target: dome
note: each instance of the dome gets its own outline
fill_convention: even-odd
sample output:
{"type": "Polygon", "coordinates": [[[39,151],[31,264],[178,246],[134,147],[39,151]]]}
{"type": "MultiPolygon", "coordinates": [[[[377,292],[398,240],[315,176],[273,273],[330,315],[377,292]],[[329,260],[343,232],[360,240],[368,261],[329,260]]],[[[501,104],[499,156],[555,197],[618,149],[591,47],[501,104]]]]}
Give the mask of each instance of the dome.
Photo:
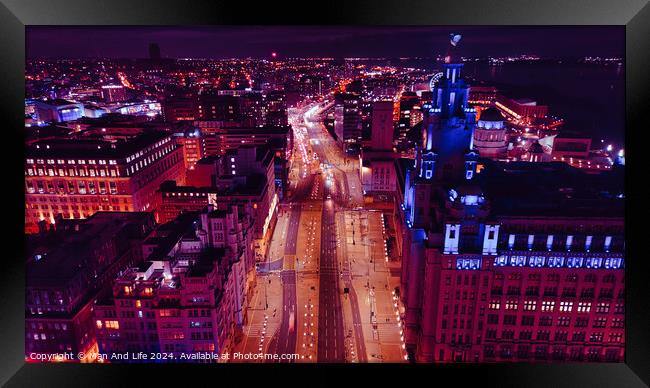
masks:
{"type": "Polygon", "coordinates": [[[492,106],[481,112],[479,119],[479,120],[483,121],[487,121],[496,122],[503,121],[504,119],[502,115],[498,109],[492,106]]]}

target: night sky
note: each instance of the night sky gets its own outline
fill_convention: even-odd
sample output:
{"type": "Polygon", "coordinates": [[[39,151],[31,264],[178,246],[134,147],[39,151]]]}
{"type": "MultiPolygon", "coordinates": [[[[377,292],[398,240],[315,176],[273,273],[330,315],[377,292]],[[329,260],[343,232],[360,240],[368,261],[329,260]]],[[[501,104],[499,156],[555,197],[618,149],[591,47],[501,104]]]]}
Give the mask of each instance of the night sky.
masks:
{"type": "Polygon", "coordinates": [[[412,27],[264,26],[146,27],[117,26],[113,27],[42,27],[26,26],[26,52],[28,58],[72,58],[89,57],[142,58],[148,56],[148,44],[154,42],[159,44],[162,56],[170,58],[268,58],[271,52],[276,51],[280,57],[428,57],[444,53],[450,32],[462,34],[462,54],[468,56],[498,56],[532,54],[544,57],[583,56],[610,56],[624,57],[625,38],[623,26],[577,27],[455,27],[451,26],[435,27],[416,26],[412,27]]]}

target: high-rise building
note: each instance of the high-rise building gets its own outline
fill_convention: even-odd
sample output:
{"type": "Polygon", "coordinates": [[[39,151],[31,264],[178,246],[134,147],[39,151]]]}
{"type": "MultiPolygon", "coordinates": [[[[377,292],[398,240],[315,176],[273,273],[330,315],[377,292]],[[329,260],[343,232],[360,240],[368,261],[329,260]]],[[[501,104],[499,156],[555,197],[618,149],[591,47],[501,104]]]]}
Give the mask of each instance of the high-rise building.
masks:
{"type": "Polygon", "coordinates": [[[203,137],[201,131],[197,128],[191,128],[175,134],[176,143],[182,146],[185,170],[188,171],[193,170],[195,165],[203,156],[203,144],[202,139],[203,137]]]}
{"type": "MultiPolygon", "coordinates": [[[[399,116],[397,125],[399,132],[399,138],[403,141],[408,131],[415,123],[412,122],[412,114],[420,104],[420,100],[415,92],[405,92],[400,96],[399,107],[399,116]]],[[[421,118],[421,115],[415,115],[419,118],[421,118]]]]}
{"type": "Polygon", "coordinates": [[[371,129],[371,134],[370,147],[364,147],[361,154],[360,179],[364,194],[379,194],[383,195],[394,192],[396,188],[396,184],[394,163],[395,157],[392,150],[394,129],[393,114],[394,105],[392,101],[380,101],[372,103],[371,129]]]}
{"type": "Polygon", "coordinates": [[[120,272],[138,264],[142,259],[142,252],[139,244],[155,225],[152,213],[126,212],[99,212],[84,220],[62,220],[56,224],[56,229],[40,236],[29,236],[29,255],[26,266],[26,327],[26,355],[32,352],[58,354],[65,352],[84,353],[98,352],[93,315],[95,300],[110,291],[113,280],[120,272]]]}
{"type": "Polygon", "coordinates": [[[348,93],[340,93],[335,96],[334,111],[335,118],[334,125],[334,130],[337,142],[341,146],[345,152],[354,153],[360,151],[361,141],[361,135],[362,125],[360,103],[360,96],[348,93]]]}
{"type": "Polygon", "coordinates": [[[458,42],[455,38],[444,65],[444,76],[436,87],[433,101],[423,105],[425,115],[422,140],[415,162],[398,163],[402,203],[398,212],[402,252],[401,286],[396,293],[403,304],[400,326],[404,328],[406,348],[411,358],[421,362],[545,361],[549,360],[594,361],[622,361],[624,354],[624,272],[623,171],[607,171],[605,176],[587,174],[561,163],[497,162],[478,158],[471,141],[474,128],[474,110],[467,105],[467,87],[461,77],[462,63],[454,51],[458,42]]]}
{"type": "Polygon", "coordinates": [[[371,147],[375,150],[391,150],[393,145],[393,135],[394,131],[393,114],[393,101],[380,101],[373,103],[372,108],[371,131],[371,147]]]}
{"type": "Polygon", "coordinates": [[[264,107],[266,112],[265,115],[265,124],[272,126],[284,126],[288,125],[288,116],[287,109],[288,105],[286,92],[275,90],[265,95],[265,100],[264,107]]]}
{"type": "Polygon", "coordinates": [[[172,134],[161,132],[149,132],[115,141],[88,139],[41,140],[31,144],[26,150],[25,181],[26,202],[25,219],[27,232],[36,232],[38,222],[54,223],[57,215],[74,219],[85,218],[99,211],[155,211],[157,203],[156,192],[162,182],[169,180],[184,181],[183,149],[174,141],[172,134]]]}

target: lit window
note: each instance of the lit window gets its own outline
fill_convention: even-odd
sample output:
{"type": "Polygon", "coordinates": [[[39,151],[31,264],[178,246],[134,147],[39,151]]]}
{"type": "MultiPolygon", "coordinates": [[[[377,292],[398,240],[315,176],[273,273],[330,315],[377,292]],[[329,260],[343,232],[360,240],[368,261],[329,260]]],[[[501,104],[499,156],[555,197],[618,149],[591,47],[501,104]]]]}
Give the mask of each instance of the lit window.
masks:
{"type": "Polygon", "coordinates": [[[524,310],[527,311],[535,311],[536,309],[536,300],[528,300],[524,302],[524,310]]]}
{"type": "Polygon", "coordinates": [[[560,311],[563,312],[572,312],[573,302],[562,301],[561,303],[560,301],[560,311]]]}
{"type": "Polygon", "coordinates": [[[542,311],[547,312],[552,312],[554,309],[555,301],[543,301],[542,304],[542,311]]]}
{"type": "Polygon", "coordinates": [[[586,313],[590,312],[591,306],[591,302],[579,302],[578,305],[578,309],[577,311],[581,313],[586,313]]]}
{"type": "Polygon", "coordinates": [[[505,309],[508,310],[515,310],[518,308],[518,304],[517,300],[508,300],[505,305],[505,309]]]}

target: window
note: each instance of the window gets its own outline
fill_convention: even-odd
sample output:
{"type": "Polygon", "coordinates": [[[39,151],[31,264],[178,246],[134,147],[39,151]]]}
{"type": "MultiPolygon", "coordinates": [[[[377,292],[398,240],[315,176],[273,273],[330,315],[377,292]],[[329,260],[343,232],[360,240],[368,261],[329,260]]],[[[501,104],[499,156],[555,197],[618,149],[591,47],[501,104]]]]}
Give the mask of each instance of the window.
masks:
{"type": "MultiPolygon", "coordinates": [[[[604,314],[608,313],[610,308],[610,304],[606,302],[599,302],[596,307],[596,313],[599,313],[604,314]]],[[[618,303],[617,306],[618,308],[618,303]]]]}
{"type": "Polygon", "coordinates": [[[599,317],[594,319],[593,326],[595,328],[602,328],[606,327],[607,322],[607,318],[601,317],[599,317]]]}
{"type": "Polygon", "coordinates": [[[500,301],[497,299],[492,299],[490,303],[489,304],[489,309],[492,310],[499,310],[500,308],[500,301]]]}
{"type": "Polygon", "coordinates": [[[561,303],[560,301],[560,311],[563,312],[572,312],[573,302],[562,301],[561,303]]]}
{"type": "Polygon", "coordinates": [[[590,312],[591,308],[591,302],[579,302],[577,311],[580,313],[586,313],[590,312]]]}
{"type": "Polygon", "coordinates": [[[622,342],[622,333],[611,333],[609,336],[609,342],[612,343],[618,343],[622,342]]]}
{"type": "Polygon", "coordinates": [[[574,332],[572,337],[572,341],[585,341],[585,332],[581,331],[577,331],[579,332],[574,332]]]}
{"type": "Polygon", "coordinates": [[[503,325],[516,325],[516,315],[504,315],[503,325]]]}
{"type": "Polygon", "coordinates": [[[522,316],[522,320],[521,322],[523,326],[532,326],[534,325],[535,317],[533,316],[522,316]]]}
{"type": "Polygon", "coordinates": [[[570,317],[562,316],[560,317],[558,317],[558,321],[557,326],[564,327],[569,326],[570,324],[570,317]]]}
{"type": "Polygon", "coordinates": [[[505,305],[505,309],[508,310],[517,310],[518,306],[518,301],[516,300],[508,300],[505,305]]]}
{"type": "Polygon", "coordinates": [[[623,328],[624,326],[624,320],[621,318],[613,318],[611,322],[611,327],[614,328],[623,328]]]}
{"type": "Polygon", "coordinates": [[[589,318],[581,317],[577,317],[575,323],[575,327],[587,327],[589,322],[589,318]]]}
{"type": "Polygon", "coordinates": [[[590,335],[590,342],[602,342],[603,340],[603,336],[604,336],[602,332],[595,332],[590,335]]]}
{"type": "Polygon", "coordinates": [[[543,301],[542,304],[542,311],[547,312],[551,312],[554,310],[555,302],[556,301],[543,301]]]}
{"type": "Polygon", "coordinates": [[[536,300],[526,300],[524,303],[524,310],[527,311],[535,311],[537,302],[536,300]]]}

